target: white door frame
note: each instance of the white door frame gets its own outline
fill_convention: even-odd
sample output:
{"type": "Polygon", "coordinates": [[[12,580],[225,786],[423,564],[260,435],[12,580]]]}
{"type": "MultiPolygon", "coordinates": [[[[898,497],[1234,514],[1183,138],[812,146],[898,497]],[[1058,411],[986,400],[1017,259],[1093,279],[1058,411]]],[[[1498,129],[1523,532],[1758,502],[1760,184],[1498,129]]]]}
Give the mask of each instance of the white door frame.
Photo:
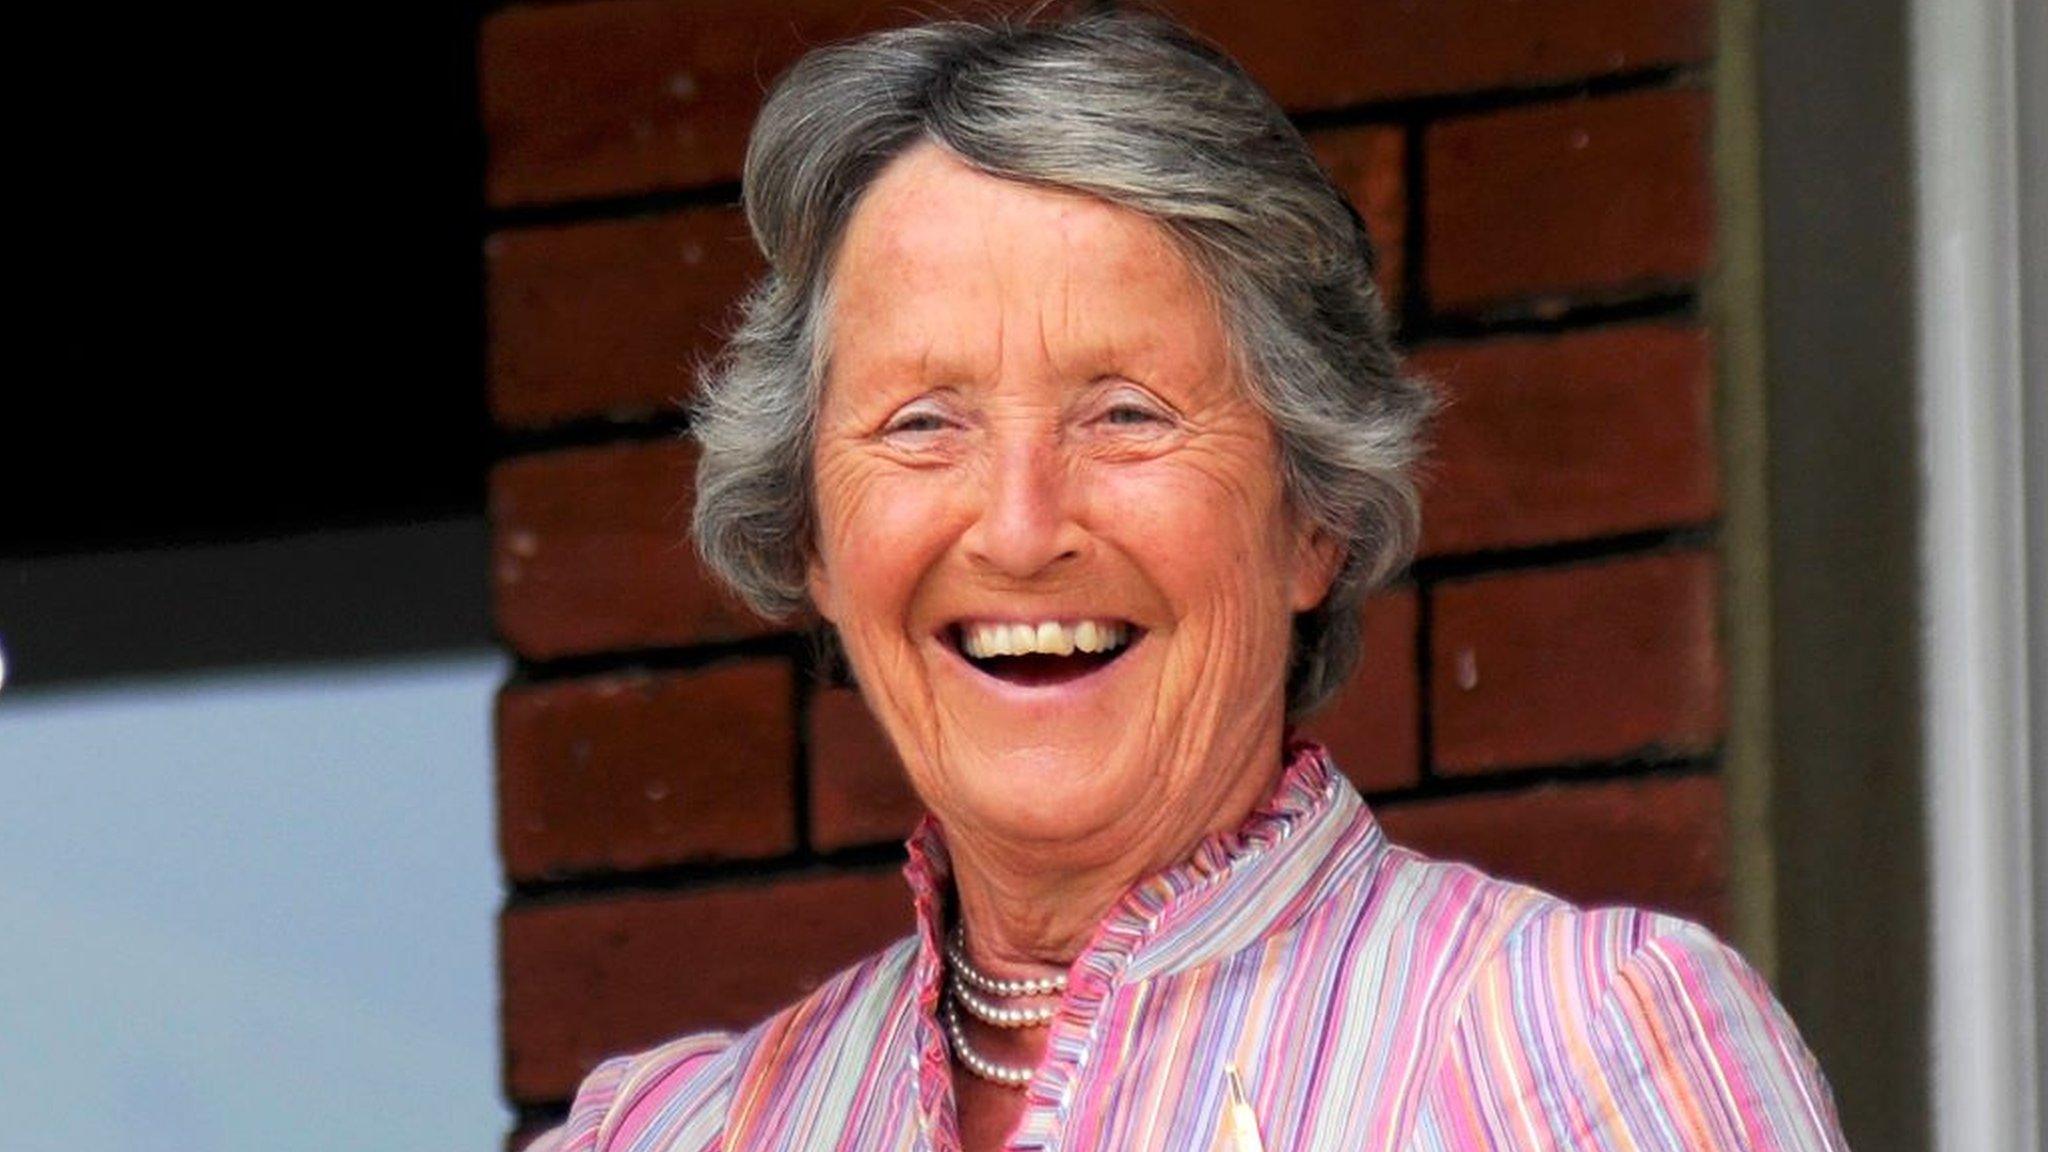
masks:
{"type": "Polygon", "coordinates": [[[1944,1152],[2037,1152],[2045,1147],[2041,1115],[2042,961],[2043,745],[2044,615],[2048,615],[2043,470],[2048,451],[2048,372],[2044,372],[2044,166],[2042,89],[2048,26],[2040,0],[1914,0],[1910,20],[1910,84],[1915,152],[1915,275],[1922,496],[1923,687],[1931,923],[1930,1097],[1936,1147],[1944,1152]]]}

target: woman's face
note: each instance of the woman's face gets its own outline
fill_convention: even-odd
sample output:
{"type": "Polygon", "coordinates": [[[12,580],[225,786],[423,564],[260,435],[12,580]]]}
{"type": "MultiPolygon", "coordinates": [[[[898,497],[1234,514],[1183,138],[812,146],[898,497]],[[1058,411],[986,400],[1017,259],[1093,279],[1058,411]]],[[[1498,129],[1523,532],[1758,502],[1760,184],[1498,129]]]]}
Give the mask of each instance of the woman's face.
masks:
{"type": "Polygon", "coordinates": [[[870,188],[850,221],[837,257],[829,364],[814,455],[818,531],[809,581],[815,604],[836,627],[864,695],[901,755],[913,785],[955,839],[1061,849],[1072,866],[1185,851],[1195,837],[1239,819],[1277,772],[1291,616],[1320,602],[1337,565],[1337,546],[1292,518],[1283,497],[1274,433],[1233,374],[1220,316],[1194,273],[1156,223],[1100,201],[988,178],[928,143],[898,158],[870,188]]]}

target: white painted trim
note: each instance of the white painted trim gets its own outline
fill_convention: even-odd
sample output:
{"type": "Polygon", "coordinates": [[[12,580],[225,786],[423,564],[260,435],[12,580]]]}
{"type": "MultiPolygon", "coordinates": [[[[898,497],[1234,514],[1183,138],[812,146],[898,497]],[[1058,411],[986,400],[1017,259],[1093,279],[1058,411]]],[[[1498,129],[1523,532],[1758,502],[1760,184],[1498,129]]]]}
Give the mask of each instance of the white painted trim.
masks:
{"type": "Polygon", "coordinates": [[[2028,517],[2024,502],[2029,456],[2044,447],[2029,441],[2022,347],[2022,239],[2019,128],[2017,26],[2028,0],[1914,0],[1910,30],[1916,181],[1917,298],[1923,499],[1926,750],[1932,915],[1931,1085],[1936,1146],[1942,1152],[2040,1152],[2040,1123],[2034,832],[2028,636],[2042,625],[2029,617],[2028,517]]]}
{"type": "Polygon", "coordinates": [[[2024,602],[2030,612],[2026,635],[2029,715],[2027,765],[2032,795],[2032,877],[2034,1029],[2031,1048],[2032,1098],[2022,1124],[2032,1132],[2035,1148],[2048,1148],[2048,3],[2022,1],[2018,7],[2013,40],[2017,123],[2017,183],[2021,395],[2024,412],[2026,541],[2023,550],[2027,572],[2024,602]]]}

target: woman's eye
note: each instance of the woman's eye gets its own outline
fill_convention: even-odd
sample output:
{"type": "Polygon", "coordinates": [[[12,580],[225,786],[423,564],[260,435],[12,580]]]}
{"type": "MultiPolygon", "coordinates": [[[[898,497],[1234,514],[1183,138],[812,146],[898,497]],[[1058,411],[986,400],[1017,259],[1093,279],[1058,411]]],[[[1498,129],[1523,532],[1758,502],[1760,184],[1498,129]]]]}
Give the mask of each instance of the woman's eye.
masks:
{"type": "Polygon", "coordinates": [[[938,431],[945,427],[945,421],[935,414],[927,413],[905,414],[889,424],[885,431],[892,434],[899,433],[918,433],[938,431]]]}
{"type": "Polygon", "coordinates": [[[1146,426],[1163,422],[1165,418],[1157,412],[1149,408],[1133,404],[1118,404],[1107,411],[1103,418],[1108,424],[1130,427],[1146,426]]]}
{"type": "Polygon", "coordinates": [[[959,427],[959,422],[947,411],[934,405],[919,404],[899,411],[882,427],[881,436],[906,447],[922,447],[935,442],[945,434],[959,427]]]}

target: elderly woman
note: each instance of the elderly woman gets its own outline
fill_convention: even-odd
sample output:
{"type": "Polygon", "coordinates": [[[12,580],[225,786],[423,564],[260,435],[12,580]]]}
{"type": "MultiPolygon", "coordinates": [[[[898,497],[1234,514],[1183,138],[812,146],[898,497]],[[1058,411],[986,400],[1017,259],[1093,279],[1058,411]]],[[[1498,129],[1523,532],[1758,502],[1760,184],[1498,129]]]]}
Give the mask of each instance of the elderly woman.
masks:
{"type": "Polygon", "coordinates": [[[1101,15],[1031,27],[954,23],[889,32],[812,53],[779,84],[757,122],[743,173],[747,212],[772,270],[746,301],[743,324],[705,381],[693,428],[703,444],[695,525],[707,563],[764,614],[821,616],[930,813],[908,844],[917,931],[744,1034],[694,1035],[598,1066],[543,1150],[876,1149],[1841,1149],[1827,1084],[1758,975],[1698,925],[1631,908],[1593,910],[1394,846],[1321,747],[1291,737],[1290,723],[1332,695],[1355,662],[1360,597],[1404,563],[1417,533],[1416,499],[1406,478],[1431,394],[1398,372],[1364,227],[1276,105],[1226,57],[1158,18],[1101,15]]]}

